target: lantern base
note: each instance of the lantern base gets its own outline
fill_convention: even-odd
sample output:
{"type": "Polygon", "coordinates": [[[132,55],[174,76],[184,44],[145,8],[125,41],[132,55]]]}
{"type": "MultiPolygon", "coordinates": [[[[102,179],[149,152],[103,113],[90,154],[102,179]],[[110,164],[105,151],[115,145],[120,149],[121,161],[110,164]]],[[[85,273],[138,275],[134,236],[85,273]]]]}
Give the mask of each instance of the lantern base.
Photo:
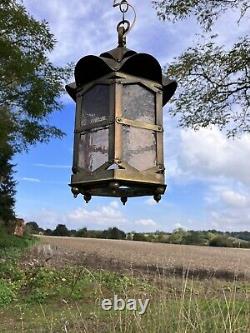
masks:
{"type": "Polygon", "coordinates": [[[69,184],[74,195],[75,196],[81,194],[86,197],[96,196],[115,197],[126,198],[130,197],[153,196],[157,202],[160,200],[160,196],[164,194],[166,189],[166,185],[162,184],[151,184],[138,182],[119,180],[112,180],[108,181],[104,181],[89,183],[88,184],[84,183],[75,183],[69,184]]]}

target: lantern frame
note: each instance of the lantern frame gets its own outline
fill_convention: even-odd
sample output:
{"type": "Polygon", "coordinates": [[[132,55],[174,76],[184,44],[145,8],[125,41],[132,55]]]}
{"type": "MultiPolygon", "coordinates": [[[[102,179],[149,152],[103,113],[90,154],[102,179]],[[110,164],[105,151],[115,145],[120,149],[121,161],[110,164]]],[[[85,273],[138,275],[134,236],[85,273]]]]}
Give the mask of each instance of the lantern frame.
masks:
{"type": "Polygon", "coordinates": [[[75,76],[76,82],[66,86],[66,90],[76,103],[73,168],[73,172],[70,185],[75,196],[81,193],[87,202],[94,196],[121,197],[124,204],[128,197],[133,197],[149,195],[153,195],[157,202],[166,189],[164,172],[163,129],[163,107],[175,92],[177,83],[162,76],[161,67],[155,58],[147,54],[139,54],[124,47],[119,47],[103,54],[99,57],[93,56],[87,56],[79,60],[75,69],[75,76]],[[145,170],[139,170],[123,159],[123,137],[122,132],[123,126],[153,131],[155,138],[155,165],[145,170]],[[104,129],[109,128],[108,141],[108,158],[106,162],[94,170],[90,171],[79,166],[79,157],[81,136],[92,131],[104,129]],[[137,85],[154,94],[154,123],[126,118],[123,112],[123,88],[129,85],[137,85]],[[98,122],[82,125],[81,121],[84,96],[95,87],[101,85],[109,86],[109,114],[106,119],[98,122]]]}

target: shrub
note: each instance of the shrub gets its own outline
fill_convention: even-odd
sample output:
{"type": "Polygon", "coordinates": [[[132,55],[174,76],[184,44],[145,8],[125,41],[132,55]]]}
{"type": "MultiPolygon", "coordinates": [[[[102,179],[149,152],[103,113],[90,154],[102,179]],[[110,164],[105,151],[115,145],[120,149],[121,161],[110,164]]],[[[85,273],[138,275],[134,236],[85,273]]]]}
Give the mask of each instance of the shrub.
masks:
{"type": "Polygon", "coordinates": [[[233,247],[234,245],[233,241],[231,240],[227,237],[222,235],[219,235],[215,237],[209,241],[209,246],[220,247],[233,247]]]}
{"type": "Polygon", "coordinates": [[[7,305],[11,303],[15,296],[13,291],[9,288],[8,284],[3,280],[0,280],[0,307],[6,306],[7,305]]]}

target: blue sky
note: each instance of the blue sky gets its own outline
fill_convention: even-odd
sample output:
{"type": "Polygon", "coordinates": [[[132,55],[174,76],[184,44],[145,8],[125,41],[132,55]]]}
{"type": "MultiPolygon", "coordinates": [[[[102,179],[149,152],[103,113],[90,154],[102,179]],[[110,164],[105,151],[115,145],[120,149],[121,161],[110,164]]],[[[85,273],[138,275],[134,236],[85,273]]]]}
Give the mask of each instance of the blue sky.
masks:
{"type": "MultiPolygon", "coordinates": [[[[195,132],[189,129],[182,129],[177,126],[177,120],[169,117],[167,105],[164,110],[165,138],[165,161],[167,169],[167,179],[168,189],[161,202],[157,204],[149,197],[130,199],[124,208],[118,199],[94,198],[87,206],[81,197],[74,199],[68,186],[70,180],[72,157],[74,114],[74,104],[65,94],[62,98],[64,105],[63,111],[52,114],[51,122],[62,129],[66,134],[63,140],[53,140],[48,144],[40,144],[30,149],[28,153],[16,156],[15,160],[18,180],[16,210],[18,215],[28,221],[37,221],[43,228],[53,228],[59,223],[64,223],[69,228],[78,229],[85,226],[91,229],[102,229],[113,226],[117,226],[126,231],[150,231],[159,230],[170,231],[178,227],[197,230],[214,228],[222,230],[249,230],[250,222],[250,136],[246,134],[232,141],[227,139],[224,133],[213,127],[195,132]]],[[[116,26],[121,17],[118,10],[112,8],[113,0],[100,1],[52,0],[48,1],[24,0],[24,5],[35,18],[47,20],[57,40],[57,46],[49,58],[56,64],[63,65],[69,62],[76,62],[83,56],[90,54],[98,55],[117,46],[116,26]]],[[[137,22],[128,37],[128,47],[138,52],[150,53],[157,58],[162,66],[170,62],[188,47],[196,43],[200,29],[193,18],[175,24],[159,21],[149,0],[140,1],[130,0],[137,10],[137,22]]],[[[232,11],[221,17],[214,27],[214,32],[219,33],[218,42],[229,48],[237,37],[247,32],[247,19],[242,20],[240,26],[236,23],[239,13],[232,11]]]]}

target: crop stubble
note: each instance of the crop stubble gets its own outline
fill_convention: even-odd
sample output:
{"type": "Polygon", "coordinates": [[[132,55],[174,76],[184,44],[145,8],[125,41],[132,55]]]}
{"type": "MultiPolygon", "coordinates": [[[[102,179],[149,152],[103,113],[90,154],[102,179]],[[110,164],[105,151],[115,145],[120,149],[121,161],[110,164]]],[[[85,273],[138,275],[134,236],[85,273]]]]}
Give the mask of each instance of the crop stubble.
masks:
{"type": "Polygon", "coordinates": [[[189,272],[193,275],[201,277],[209,277],[214,276],[226,278],[250,278],[250,250],[246,249],[224,248],[220,248],[167,244],[117,240],[112,240],[63,237],[53,237],[41,236],[40,254],[49,256],[54,265],[63,265],[66,263],[86,264],[95,268],[106,268],[122,270],[131,269],[146,272],[156,271],[170,273],[176,272],[179,276],[185,272],[189,272]]]}

